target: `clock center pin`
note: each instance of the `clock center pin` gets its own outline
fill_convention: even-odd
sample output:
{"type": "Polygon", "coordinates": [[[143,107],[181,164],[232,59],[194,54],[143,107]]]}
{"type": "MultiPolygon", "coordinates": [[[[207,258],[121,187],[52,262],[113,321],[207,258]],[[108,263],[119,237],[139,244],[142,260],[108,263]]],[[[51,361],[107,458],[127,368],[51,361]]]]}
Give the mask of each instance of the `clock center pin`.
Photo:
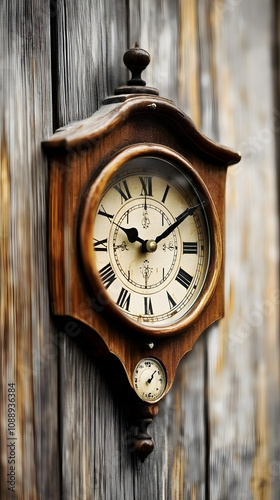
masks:
{"type": "Polygon", "coordinates": [[[154,253],[155,252],[157,248],[157,244],[156,241],[151,239],[151,240],[146,241],[145,244],[145,245],[147,252],[152,253],[154,253]]]}

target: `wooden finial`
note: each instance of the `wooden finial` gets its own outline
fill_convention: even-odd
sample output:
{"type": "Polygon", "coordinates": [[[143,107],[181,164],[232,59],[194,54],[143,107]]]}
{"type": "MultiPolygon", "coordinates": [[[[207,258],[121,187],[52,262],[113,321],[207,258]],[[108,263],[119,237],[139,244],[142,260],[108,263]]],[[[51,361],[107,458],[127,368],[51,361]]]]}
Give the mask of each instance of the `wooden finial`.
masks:
{"type": "Polygon", "coordinates": [[[128,69],[131,71],[132,75],[131,79],[127,83],[127,85],[134,86],[145,86],[146,82],[141,78],[141,74],[146,68],[150,62],[150,56],[148,52],[140,48],[136,41],[135,47],[130,49],[126,51],[123,57],[123,60],[128,69]]]}
{"type": "Polygon", "coordinates": [[[138,422],[139,431],[138,433],[135,437],[135,451],[142,463],[144,462],[148,455],[152,452],[154,448],[154,444],[153,440],[147,431],[147,427],[152,423],[152,418],[148,419],[142,419],[142,420],[138,422]]]}
{"type": "MultiPolygon", "coordinates": [[[[123,61],[127,68],[131,71],[132,75],[131,79],[127,83],[127,85],[119,87],[115,89],[115,95],[128,94],[147,94],[158,95],[159,91],[155,88],[146,86],[146,82],[141,78],[141,74],[146,68],[150,62],[150,56],[148,52],[140,48],[138,42],[136,42],[135,47],[130,49],[126,51],[123,57],[123,61]]],[[[106,103],[110,102],[107,98],[106,103]]]]}

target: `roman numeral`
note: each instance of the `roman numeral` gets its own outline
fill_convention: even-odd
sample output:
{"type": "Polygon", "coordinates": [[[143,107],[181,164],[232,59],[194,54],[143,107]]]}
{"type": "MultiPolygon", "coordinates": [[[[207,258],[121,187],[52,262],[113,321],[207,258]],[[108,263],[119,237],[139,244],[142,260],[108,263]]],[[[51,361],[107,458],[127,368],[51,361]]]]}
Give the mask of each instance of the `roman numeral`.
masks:
{"type": "Polygon", "coordinates": [[[129,311],[130,301],[131,295],[126,288],[122,288],[116,303],[117,303],[118,306],[124,309],[126,309],[126,311],[129,311]]]}
{"type": "Polygon", "coordinates": [[[168,292],[167,290],[167,296],[169,304],[170,309],[171,309],[176,306],[176,302],[175,301],[168,292]]]}
{"type": "Polygon", "coordinates": [[[131,196],[126,180],[123,181],[115,185],[114,187],[116,190],[121,196],[121,201],[127,201],[131,196]]]}
{"type": "Polygon", "coordinates": [[[114,216],[115,215],[108,214],[103,206],[101,205],[102,210],[100,210],[98,211],[98,215],[104,216],[108,218],[111,223],[110,218],[111,220],[114,216]]]}
{"type": "Polygon", "coordinates": [[[152,177],[146,177],[144,178],[140,176],[139,178],[141,183],[142,187],[140,195],[143,196],[153,196],[152,193],[152,177]]]}
{"type": "Polygon", "coordinates": [[[183,242],[183,254],[197,254],[197,242],[183,242]]]}
{"type": "Polygon", "coordinates": [[[147,315],[153,315],[153,309],[151,299],[152,298],[144,297],[144,314],[147,315]]]}
{"type": "Polygon", "coordinates": [[[108,264],[102,268],[99,272],[101,280],[102,280],[104,285],[106,289],[113,283],[116,278],[115,274],[112,268],[111,264],[108,264]]]}
{"type": "Polygon", "coordinates": [[[170,188],[169,184],[168,186],[167,184],[165,191],[163,195],[163,197],[161,201],[163,202],[161,203],[165,203],[166,198],[169,190],[170,188]]]}
{"type": "Polygon", "coordinates": [[[106,239],[100,240],[101,241],[95,240],[94,246],[94,250],[97,251],[106,251],[107,253],[107,237],[106,239]]]}
{"type": "Polygon", "coordinates": [[[178,273],[175,279],[182,285],[187,289],[188,289],[193,278],[192,276],[191,276],[185,271],[181,268],[180,268],[178,273]]]}

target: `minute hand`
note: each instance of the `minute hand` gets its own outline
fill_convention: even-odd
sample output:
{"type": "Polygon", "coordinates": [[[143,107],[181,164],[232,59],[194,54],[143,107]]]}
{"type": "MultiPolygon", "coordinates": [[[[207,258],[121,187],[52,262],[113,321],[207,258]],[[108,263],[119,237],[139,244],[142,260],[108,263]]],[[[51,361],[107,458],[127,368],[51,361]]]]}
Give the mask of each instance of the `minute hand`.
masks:
{"type": "Polygon", "coordinates": [[[193,215],[196,209],[202,206],[204,202],[203,200],[203,202],[195,206],[191,207],[188,208],[177,217],[175,222],[168,227],[162,234],[156,237],[155,241],[158,243],[165,238],[171,234],[175,228],[179,226],[180,223],[184,221],[187,217],[193,215]]]}

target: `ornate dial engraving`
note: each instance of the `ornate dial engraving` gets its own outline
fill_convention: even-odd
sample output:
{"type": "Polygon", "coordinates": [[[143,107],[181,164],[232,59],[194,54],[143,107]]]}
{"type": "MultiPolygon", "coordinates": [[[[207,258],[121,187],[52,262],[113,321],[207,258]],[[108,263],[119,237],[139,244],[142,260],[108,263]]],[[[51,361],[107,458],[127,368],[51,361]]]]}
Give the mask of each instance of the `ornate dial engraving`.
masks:
{"type": "Polygon", "coordinates": [[[208,272],[210,249],[210,238],[205,206],[206,201],[195,186],[191,179],[176,166],[160,158],[146,156],[133,159],[125,164],[115,173],[100,200],[93,230],[93,246],[96,266],[100,277],[111,299],[124,313],[137,322],[158,327],[171,324],[181,319],[194,305],[202,290],[208,272]]]}

